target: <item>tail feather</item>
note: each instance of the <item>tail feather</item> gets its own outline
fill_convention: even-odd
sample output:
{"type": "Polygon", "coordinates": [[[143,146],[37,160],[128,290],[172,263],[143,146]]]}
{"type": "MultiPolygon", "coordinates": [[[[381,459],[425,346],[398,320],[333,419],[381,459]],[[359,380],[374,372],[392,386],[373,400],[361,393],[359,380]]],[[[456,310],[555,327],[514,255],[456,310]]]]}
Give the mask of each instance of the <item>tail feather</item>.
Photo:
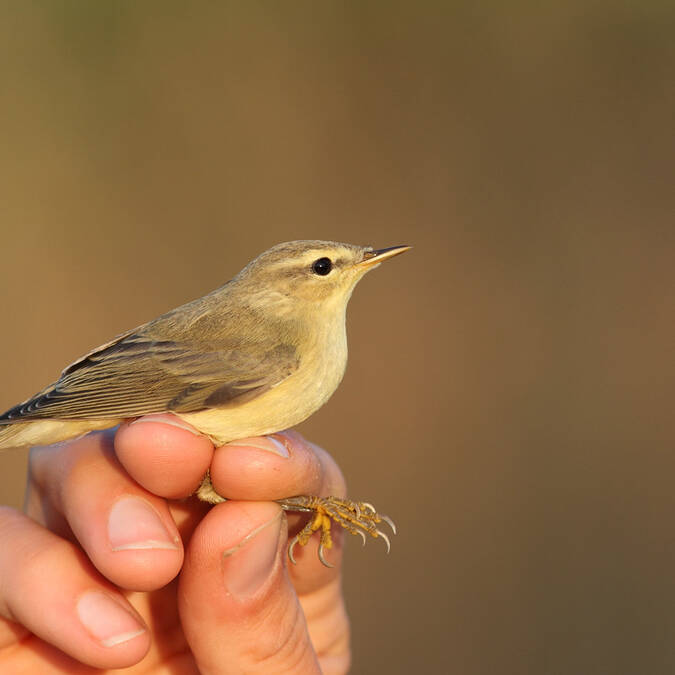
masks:
{"type": "Polygon", "coordinates": [[[19,421],[8,424],[0,424],[0,449],[16,448],[40,445],[47,445],[81,436],[91,431],[108,428],[117,425],[121,420],[36,420],[23,422],[19,421]]]}

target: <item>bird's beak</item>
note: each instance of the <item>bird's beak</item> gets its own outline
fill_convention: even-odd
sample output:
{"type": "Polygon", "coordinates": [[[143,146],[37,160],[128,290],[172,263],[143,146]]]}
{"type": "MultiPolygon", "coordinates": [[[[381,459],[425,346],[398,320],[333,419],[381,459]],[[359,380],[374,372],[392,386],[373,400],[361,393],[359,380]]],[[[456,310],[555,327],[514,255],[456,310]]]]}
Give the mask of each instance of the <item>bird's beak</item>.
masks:
{"type": "Polygon", "coordinates": [[[355,266],[362,269],[364,268],[369,269],[380,264],[383,261],[410,250],[413,247],[406,245],[400,245],[377,250],[367,251],[364,255],[364,259],[355,266]]]}

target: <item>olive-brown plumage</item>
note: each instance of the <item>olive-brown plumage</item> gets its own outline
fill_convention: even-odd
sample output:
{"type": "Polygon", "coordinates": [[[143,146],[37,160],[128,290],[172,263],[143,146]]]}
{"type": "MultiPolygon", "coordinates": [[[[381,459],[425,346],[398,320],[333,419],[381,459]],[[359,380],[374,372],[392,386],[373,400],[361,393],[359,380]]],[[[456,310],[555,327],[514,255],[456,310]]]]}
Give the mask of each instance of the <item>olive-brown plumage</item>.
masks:
{"type": "Polygon", "coordinates": [[[410,248],[403,246],[373,252],[372,248],[324,241],[296,241],[278,245],[261,254],[229,282],[205,296],[177,308],[102,345],[66,368],[56,382],[0,416],[0,448],[53,443],[117,424],[126,419],[152,413],[173,412],[219,444],[242,438],[267,434],[293,426],[312,414],[330,397],[342,379],[347,359],[345,310],[353,289],[364,273],[386,259],[410,248]]]}

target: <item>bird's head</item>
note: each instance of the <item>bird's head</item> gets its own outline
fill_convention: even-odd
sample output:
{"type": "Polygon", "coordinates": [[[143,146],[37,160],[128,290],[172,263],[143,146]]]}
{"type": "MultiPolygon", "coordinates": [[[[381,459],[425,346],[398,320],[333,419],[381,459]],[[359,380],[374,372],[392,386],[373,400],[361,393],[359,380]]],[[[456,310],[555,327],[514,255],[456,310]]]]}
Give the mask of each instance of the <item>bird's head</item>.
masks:
{"type": "Polygon", "coordinates": [[[305,308],[314,313],[318,307],[344,309],[356,284],[364,274],[389,258],[409,250],[410,246],[397,246],[378,250],[368,247],[318,240],[305,240],[279,244],[259,255],[240,272],[234,281],[245,291],[251,305],[258,309],[284,314],[301,312],[305,308]]]}

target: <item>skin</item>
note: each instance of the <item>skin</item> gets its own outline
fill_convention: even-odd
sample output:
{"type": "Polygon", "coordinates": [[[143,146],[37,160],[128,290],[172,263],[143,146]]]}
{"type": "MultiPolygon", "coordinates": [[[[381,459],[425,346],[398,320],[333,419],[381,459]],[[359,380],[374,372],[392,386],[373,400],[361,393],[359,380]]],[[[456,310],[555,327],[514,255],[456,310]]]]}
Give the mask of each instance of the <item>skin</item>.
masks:
{"type": "Polygon", "coordinates": [[[0,506],[0,666],[0,673],[98,673],[122,667],[128,673],[205,673],[345,673],[349,666],[349,627],[341,592],[342,528],[333,528],[335,546],[326,554],[334,568],[326,568],[318,561],[316,535],[305,548],[296,547],[297,566],[289,565],[285,552],[289,528],[292,536],[304,522],[300,515],[286,514],[272,500],[293,494],[343,495],[346,487],[340,470],[328,454],[293,431],[282,434],[289,458],[249,444],[266,445],[261,438],[215,448],[208,439],[176,425],[170,416],[155,417],[31,452],[25,514],[0,506]],[[183,499],[192,493],[208,467],[218,491],[232,499],[211,508],[195,499],[183,499]],[[101,621],[114,618],[112,626],[101,621]]]}

